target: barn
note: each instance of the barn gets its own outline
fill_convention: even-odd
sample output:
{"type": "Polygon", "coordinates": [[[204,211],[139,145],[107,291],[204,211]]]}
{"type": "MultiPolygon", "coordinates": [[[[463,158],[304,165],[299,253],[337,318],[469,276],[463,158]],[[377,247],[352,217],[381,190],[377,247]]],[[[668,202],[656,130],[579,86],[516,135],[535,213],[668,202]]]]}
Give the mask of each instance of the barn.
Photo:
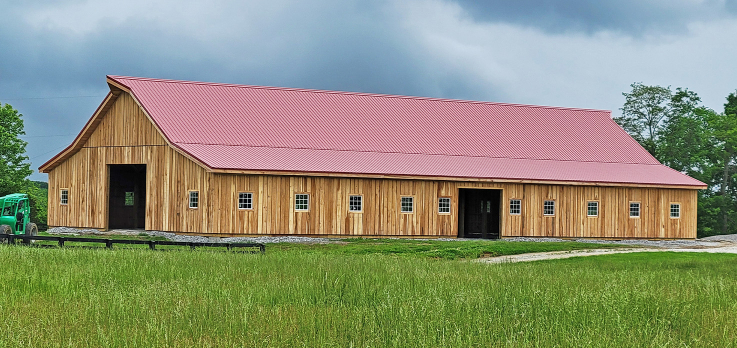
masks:
{"type": "Polygon", "coordinates": [[[49,177],[48,225],[100,229],[140,229],[215,236],[279,235],[504,238],[518,236],[541,237],[640,238],[696,238],[697,191],[707,185],[659,163],[611,119],[610,111],[400,96],[195,82],[116,76],[106,76],[110,92],[70,146],[38,168],[49,177]]]}

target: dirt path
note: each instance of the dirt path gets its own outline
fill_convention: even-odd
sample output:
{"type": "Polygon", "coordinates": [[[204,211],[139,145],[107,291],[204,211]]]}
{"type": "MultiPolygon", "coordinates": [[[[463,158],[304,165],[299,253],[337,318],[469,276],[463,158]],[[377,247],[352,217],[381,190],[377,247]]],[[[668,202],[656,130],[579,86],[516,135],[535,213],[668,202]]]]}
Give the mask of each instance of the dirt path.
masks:
{"type": "Polygon", "coordinates": [[[691,252],[714,253],[728,253],[737,254],[737,244],[731,243],[721,243],[722,245],[716,247],[700,248],[648,248],[604,249],[574,250],[576,251],[561,251],[523,254],[486,258],[477,260],[480,262],[490,263],[525,262],[556,259],[562,259],[574,257],[580,257],[613,254],[640,252],[691,252]]]}

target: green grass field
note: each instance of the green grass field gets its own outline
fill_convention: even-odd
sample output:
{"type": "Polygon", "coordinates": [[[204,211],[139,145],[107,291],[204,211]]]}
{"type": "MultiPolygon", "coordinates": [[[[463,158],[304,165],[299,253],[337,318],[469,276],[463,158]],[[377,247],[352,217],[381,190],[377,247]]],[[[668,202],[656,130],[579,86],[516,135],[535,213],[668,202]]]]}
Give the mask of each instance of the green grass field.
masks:
{"type": "Polygon", "coordinates": [[[304,246],[284,245],[268,248],[266,255],[199,251],[152,252],[147,250],[61,249],[0,246],[0,260],[5,269],[0,274],[0,346],[75,347],[271,347],[479,347],[502,346],[521,347],[574,346],[633,347],[736,346],[737,337],[737,255],[670,253],[640,253],[526,263],[492,265],[462,260],[450,260],[420,251],[413,257],[360,252],[348,243],[345,251],[336,246],[304,246]]]}

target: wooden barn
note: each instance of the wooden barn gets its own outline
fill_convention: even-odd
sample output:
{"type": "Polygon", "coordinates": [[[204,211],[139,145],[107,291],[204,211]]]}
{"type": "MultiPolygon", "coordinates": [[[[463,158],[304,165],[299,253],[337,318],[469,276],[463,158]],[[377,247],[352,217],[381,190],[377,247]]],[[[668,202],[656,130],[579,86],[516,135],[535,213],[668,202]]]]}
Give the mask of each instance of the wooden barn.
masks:
{"type": "Polygon", "coordinates": [[[503,237],[696,238],[697,190],[707,185],[661,164],[613,122],[609,111],[427,98],[108,76],[110,92],[71,145],[39,168],[49,175],[48,225],[100,229],[126,228],[221,236],[244,235],[375,236],[498,238],[503,237]]]}

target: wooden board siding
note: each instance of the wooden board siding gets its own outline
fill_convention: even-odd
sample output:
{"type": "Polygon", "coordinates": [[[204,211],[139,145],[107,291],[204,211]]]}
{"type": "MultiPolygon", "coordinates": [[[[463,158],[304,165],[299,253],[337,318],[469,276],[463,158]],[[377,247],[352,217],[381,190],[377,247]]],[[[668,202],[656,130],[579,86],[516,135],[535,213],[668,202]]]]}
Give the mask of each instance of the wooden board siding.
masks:
{"type": "Polygon", "coordinates": [[[321,177],[315,176],[226,174],[212,173],[168,146],[157,130],[130,96],[124,92],[106,113],[82,148],[49,172],[49,225],[107,229],[108,164],[147,164],[146,230],[239,235],[285,235],[401,236],[454,237],[458,235],[458,195],[461,188],[502,189],[501,208],[502,236],[642,238],[696,238],[696,190],[682,189],[588,186],[403,179],[321,177]],[[298,193],[310,194],[309,210],[305,212],[294,211],[294,196],[298,193]],[[253,210],[238,210],[238,192],[253,193],[253,210]],[[348,212],[349,195],[362,195],[363,212],[348,212]],[[400,213],[401,196],[414,196],[414,213],[400,213]],[[438,214],[438,197],[451,197],[451,214],[438,214]],[[542,215],[543,200],[555,200],[556,214],[550,217],[542,215]],[[509,199],[522,200],[522,215],[509,215],[509,199]],[[191,189],[199,191],[199,208],[188,209],[188,193],[191,189]],[[587,217],[587,201],[599,201],[599,217],[587,217]],[[629,218],[630,201],[641,202],[641,218],[629,218]],[[681,219],[669,218],[670,203],[681,203],[681,219]],[[69,189],[69,205],[59,205],[61,188],[69,189]]]}

